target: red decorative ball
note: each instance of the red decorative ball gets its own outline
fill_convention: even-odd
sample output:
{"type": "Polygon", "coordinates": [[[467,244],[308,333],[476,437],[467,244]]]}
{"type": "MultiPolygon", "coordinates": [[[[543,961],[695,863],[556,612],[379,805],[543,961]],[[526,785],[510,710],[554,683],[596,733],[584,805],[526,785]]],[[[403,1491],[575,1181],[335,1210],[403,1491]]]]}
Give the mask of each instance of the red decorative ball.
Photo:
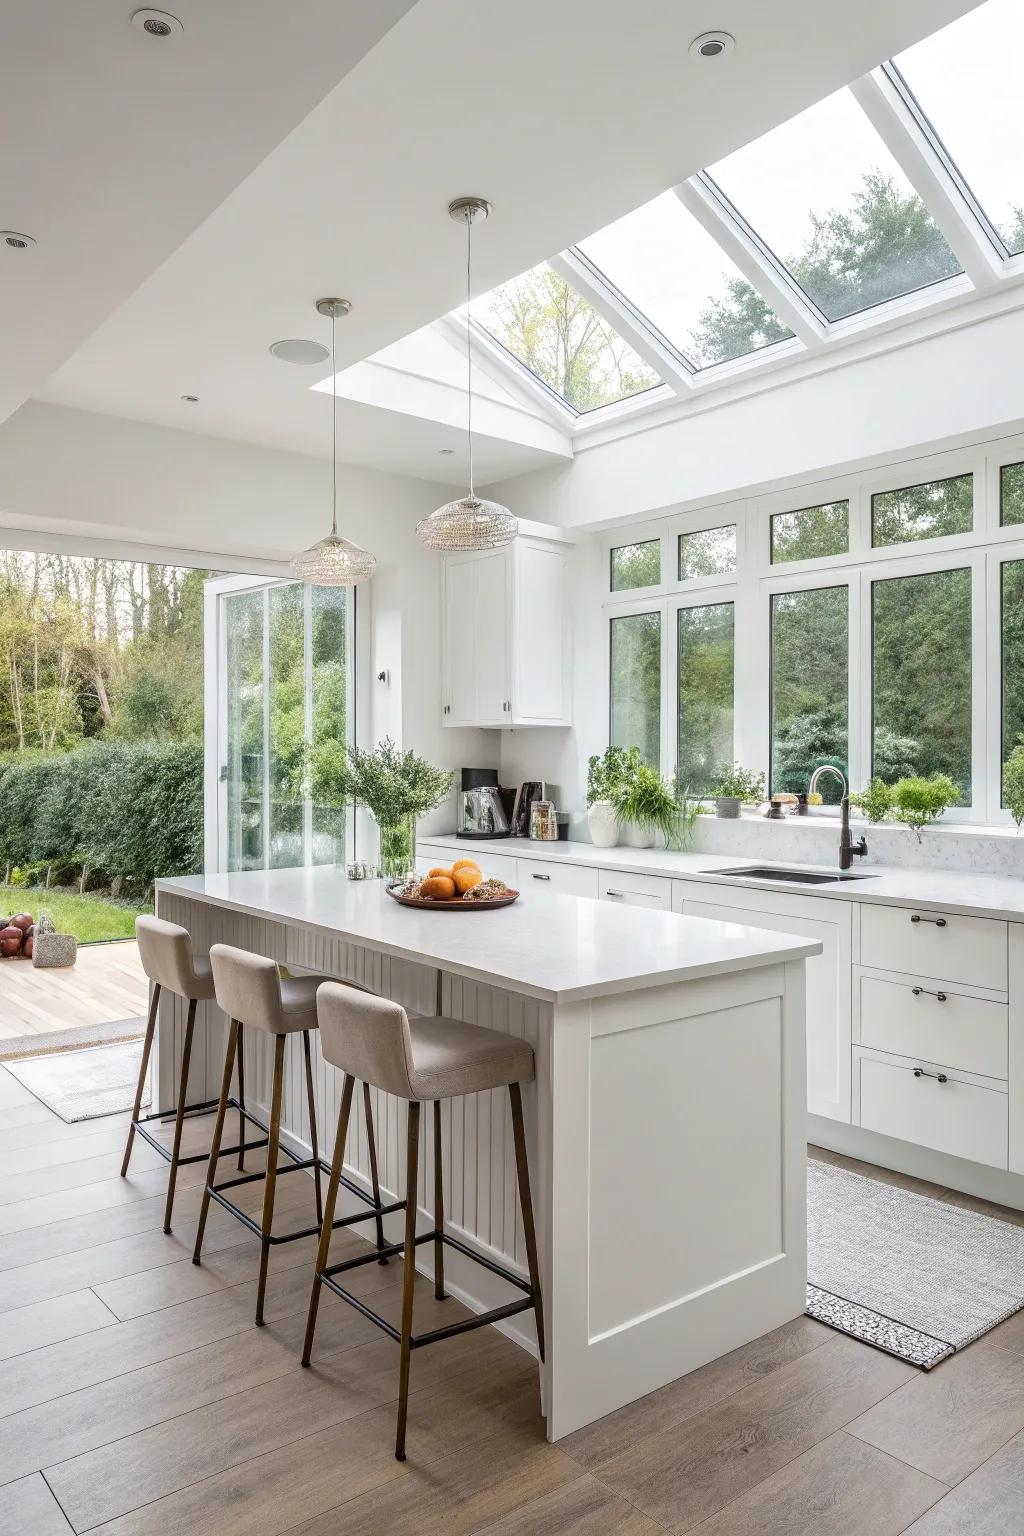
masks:
{"type": "Polygon", "coordinates": [[[18,956],[21,952],[25,935],[20,928],[9,925],[0,932],[0,957],[11,958],[18,956]]]}
{"type": "Polygon", "coordinates": [[[34,924],[34,919],[31,914],[23,913],[12,916],[9,920],[9,925],[17,928],[26,933],[34,924]]]}
{"type": "Polygon", "coordinates": [[[34,951],[34,932],[30,931],[26,936],[24,940],[21,954],[23,959],[31,959],[34,951]]]}

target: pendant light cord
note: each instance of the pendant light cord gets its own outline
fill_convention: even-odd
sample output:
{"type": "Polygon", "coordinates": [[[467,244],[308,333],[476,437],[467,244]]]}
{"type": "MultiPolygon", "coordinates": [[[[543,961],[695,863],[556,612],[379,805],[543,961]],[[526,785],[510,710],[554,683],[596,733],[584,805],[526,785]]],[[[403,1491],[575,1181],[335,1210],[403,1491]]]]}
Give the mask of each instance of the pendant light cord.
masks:
{"type": "Polygon", "coordinates": [[[468,392],[467,417],[469,490],[469,498],[475,498],[474,480],[472,418],[473,387],[472,370],[472,320],[470,307],[472,294],[471,283],[471,246],[473,215],[472,210],[467,211],[467,253],[466,276],[467,305],[466,310],[467,342],[467,370],[468,392]]]}
{"type": "Polygon", "coordinates": [[[336,315],[335,306],[332,305],[331,316],[332,400],[332,537],[337,537],[337,379],[336,356],[336,315]]]}

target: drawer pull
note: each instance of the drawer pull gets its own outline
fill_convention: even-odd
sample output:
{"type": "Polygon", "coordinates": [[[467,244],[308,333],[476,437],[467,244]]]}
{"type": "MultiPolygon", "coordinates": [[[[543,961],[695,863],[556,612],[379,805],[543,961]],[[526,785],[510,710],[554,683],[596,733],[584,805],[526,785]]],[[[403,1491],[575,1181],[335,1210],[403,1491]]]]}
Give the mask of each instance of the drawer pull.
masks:
{"type": "Polygon", "coordinates": [[[948,1082],[948,1076],[944,1073],[932,1074],[920,1068],[913,1069],[914,1078],[932,1078],[942,1085],[948,1082]]]}
{"type": "Polygon", "coordinates": [[[919,986],[913,986],[912,991],[914,996],[926,995],[933,996],[940,1002],[947,1002],[947,993],[940,991],[932,992],[919,986]]]}
{"type": "Polygon", "coordinates": [[[544,874],[533,872],[532,876],[535,880],[550,881],[551,878],[549,874],[544,874]]]}
{"type": "Polygon", "coordinates": [[[625,893],[620,890],[616,890],[608,889],[605,894],[609,897],[618,898],[624,897],[625,893]]]}
{"type": "Polygon", "coordinates": [[[938,927],[943,928],[947,925],[947,921],[944,917],[934,918],[923,917],[917,914],[913,914],[910,919],[912,923],[917,924],[923,922],[928,922],[933,923],[938,927]]]}

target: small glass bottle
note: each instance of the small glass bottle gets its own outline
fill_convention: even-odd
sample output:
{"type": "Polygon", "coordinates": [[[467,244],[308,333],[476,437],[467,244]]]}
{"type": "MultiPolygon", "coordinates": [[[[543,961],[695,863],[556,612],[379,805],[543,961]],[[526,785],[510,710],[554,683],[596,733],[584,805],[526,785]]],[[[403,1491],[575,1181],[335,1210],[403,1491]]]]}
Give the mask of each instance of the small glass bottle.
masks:
{"type": "Polygon", "coordinates": [[[555,807],[551,801],[543,800],[536,800],[531,803],[530,824],[530,840],[547,841],[557,841],[558,833],[555,807]]]}

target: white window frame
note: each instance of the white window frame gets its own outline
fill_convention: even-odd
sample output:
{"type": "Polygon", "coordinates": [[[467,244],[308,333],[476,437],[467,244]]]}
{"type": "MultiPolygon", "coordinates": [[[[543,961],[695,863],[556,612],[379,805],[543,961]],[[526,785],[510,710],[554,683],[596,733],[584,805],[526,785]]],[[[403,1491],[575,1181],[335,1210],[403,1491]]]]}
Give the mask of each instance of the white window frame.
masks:
{"type": "Polygon", "coordinates": [[[717,585],[710,585],[710,577],[686,583],[686,590],[675,595],[666,601],[666,618],[662,621],[668,632],[668,689],[663,691],[663,717],[666,712],[664,699],[669,703],[669,739],[667,751],[663,732],[662,772],[669,772],[665,765],[669,765],[673,778],[678,772],[679,653],[678,640],[679,613],[689,609],[730,604],[733,610],[734,660],[733,683],[733,755],[731,761],[737,761],[738,719],[737,694],[739,679],[738,652],[738,583],[734,580],[726,581],[716,577],[717,585]]]}

